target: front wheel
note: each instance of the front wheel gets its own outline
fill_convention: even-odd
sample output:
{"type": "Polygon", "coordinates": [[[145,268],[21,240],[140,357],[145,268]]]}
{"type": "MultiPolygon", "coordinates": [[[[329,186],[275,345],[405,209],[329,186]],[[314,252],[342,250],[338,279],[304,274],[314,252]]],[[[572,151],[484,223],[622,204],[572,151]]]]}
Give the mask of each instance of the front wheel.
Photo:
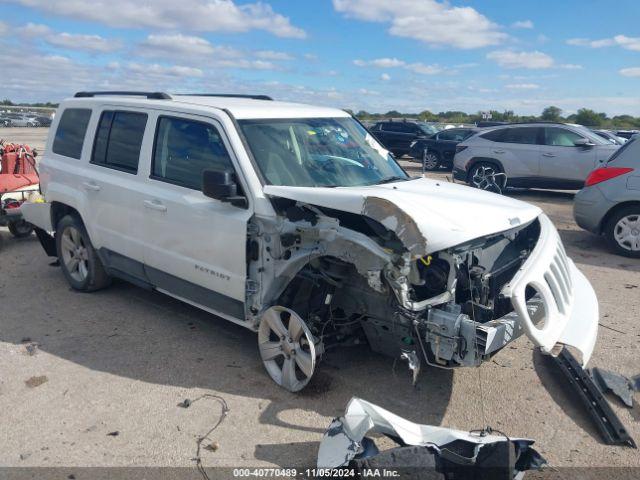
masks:
{"type": "Polygon", "coordinates": [[[608,221],[604,229],[604,233],[610,246],[619,254],[625,256],[635,258],[640,258],[640,205],[633,205],[624,208],[614,214],[608,221]]]}
{"type": "Polygon", "coordinates": [[[33,233],[34,229],[33,225],[29,223],[22,219],[16,221],[8,223],[8,228],[10,232],[14,237],[19,238],[24,238],[29,236],[33,233]]]}
{"type": "Polygon", "coordinates": [[[55,236],[57,253],[64,276],[73,289],[86,292],[97,290],[108,286],[111,281],[90,241],[87,231],[81,220],[76,215],[65,215],[58,224],[55,236]]]}

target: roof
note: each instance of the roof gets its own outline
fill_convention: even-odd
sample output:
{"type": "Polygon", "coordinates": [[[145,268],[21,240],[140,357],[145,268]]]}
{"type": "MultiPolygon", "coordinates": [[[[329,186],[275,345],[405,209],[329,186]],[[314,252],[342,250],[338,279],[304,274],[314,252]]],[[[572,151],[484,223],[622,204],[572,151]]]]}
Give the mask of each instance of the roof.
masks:
{"type": "Polygon", "coordinates": [[[243,97],[204,95],[175,95],[155,96],[147,98],[145,94],[135,94],[131,92],[127,94],[120,94],[105,92],[97,92],[96,95],[80,95],[68,101],[79,102],[90,102],[111,103],[115,102],[139,107],[150,106],[174,109],[180,104],[200,110],[216,109],[229,111],[236,119],[302,118],[327,117],[350,117],[348,113],[340,109],[299,103],[285,102],[243,97]]]}

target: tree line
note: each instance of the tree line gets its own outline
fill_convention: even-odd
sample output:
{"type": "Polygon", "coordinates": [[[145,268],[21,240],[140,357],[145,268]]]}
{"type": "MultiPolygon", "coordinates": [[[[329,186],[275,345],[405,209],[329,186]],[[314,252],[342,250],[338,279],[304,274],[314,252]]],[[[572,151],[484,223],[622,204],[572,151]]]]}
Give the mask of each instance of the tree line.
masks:
{"type": "MultiPolygon", "coordinates": [[[[580,124],[588,127],[608,129],[640,129],[640,117],[634,117],[630,115],[620,115],[609,117],[604,113],[585,108],[579,109],[576,113],[564,116],[561,108],[554,106],[550,106],[543,109],[539,116],[531,115],[516,115],[511,109],[502,112],[491,110],[491,121],[518,122],[548,121],[580,124]]],[[[473,124],[483,121],[482,112],[471,114],[460,111],[448,111],[436,113],[426,110],[419,113],[402,113],[394,110],[384,113],[370,113],[362,110],[354,114],[359,120],[378,120],[386,118],[410,118],[427,122],[452,123],[456,124],[460,123],[473,124]]]]}

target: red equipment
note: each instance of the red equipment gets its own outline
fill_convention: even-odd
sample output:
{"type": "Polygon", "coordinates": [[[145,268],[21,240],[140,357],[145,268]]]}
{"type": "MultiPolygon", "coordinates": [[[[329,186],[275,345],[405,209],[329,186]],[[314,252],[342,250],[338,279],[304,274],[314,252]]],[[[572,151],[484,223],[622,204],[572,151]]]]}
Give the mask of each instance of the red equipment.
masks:
{"type": "Polygon", "coordinates": [[[6,144],[0,139],[0,193],[4,193],[14,191],[18,189],[32,185],[37,185],[39,181],[35,165],[35,155],[30,146],[10,143],[6,144]]]}

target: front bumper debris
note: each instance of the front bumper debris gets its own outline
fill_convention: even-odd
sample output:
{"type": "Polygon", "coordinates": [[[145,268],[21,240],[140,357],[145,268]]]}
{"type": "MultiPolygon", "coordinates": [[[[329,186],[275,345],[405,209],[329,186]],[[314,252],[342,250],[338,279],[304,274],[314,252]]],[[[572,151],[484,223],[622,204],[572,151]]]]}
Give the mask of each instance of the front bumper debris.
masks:
{"type": "Polygon", "coordinates": [[[532,447],[534,440],[510,438],[503,434],[494,434],[490,431],[467,432],[440,427],[413,423],[375,405],[355,397],[349,403],[344,416],[334,419],[326,432],[320,445],[317,462],[318,468],[329,468],[348,467],[361,471],[373,468],[392,468],[402,474],[400,478],[514,478],[526,470],[539,469],[547,462],[532,447]],[[369,433],[383,434],[393,440],[400,446],[381,453],[371,438],[364,436],[369,433]]]}
{"type": "Polygon", "coordinates": [[[550,219],[544,214],[539,217],[541,227],[540,240],[527,260],[509,283],[502,290],[502,295],[511,299],[513,306],[528,337],[546,353],[555,354],[560,350],[556,347],[567,345],[575,348],[580,352],[582,366],[587,365],[596,343],[599,315],[598,302],[594,291],[590,283],[567,256],[559,236],[550,219]],[[535,298],[540,300],[539,308],[531,308],[530,289],[536,290],[535,298]]]}

